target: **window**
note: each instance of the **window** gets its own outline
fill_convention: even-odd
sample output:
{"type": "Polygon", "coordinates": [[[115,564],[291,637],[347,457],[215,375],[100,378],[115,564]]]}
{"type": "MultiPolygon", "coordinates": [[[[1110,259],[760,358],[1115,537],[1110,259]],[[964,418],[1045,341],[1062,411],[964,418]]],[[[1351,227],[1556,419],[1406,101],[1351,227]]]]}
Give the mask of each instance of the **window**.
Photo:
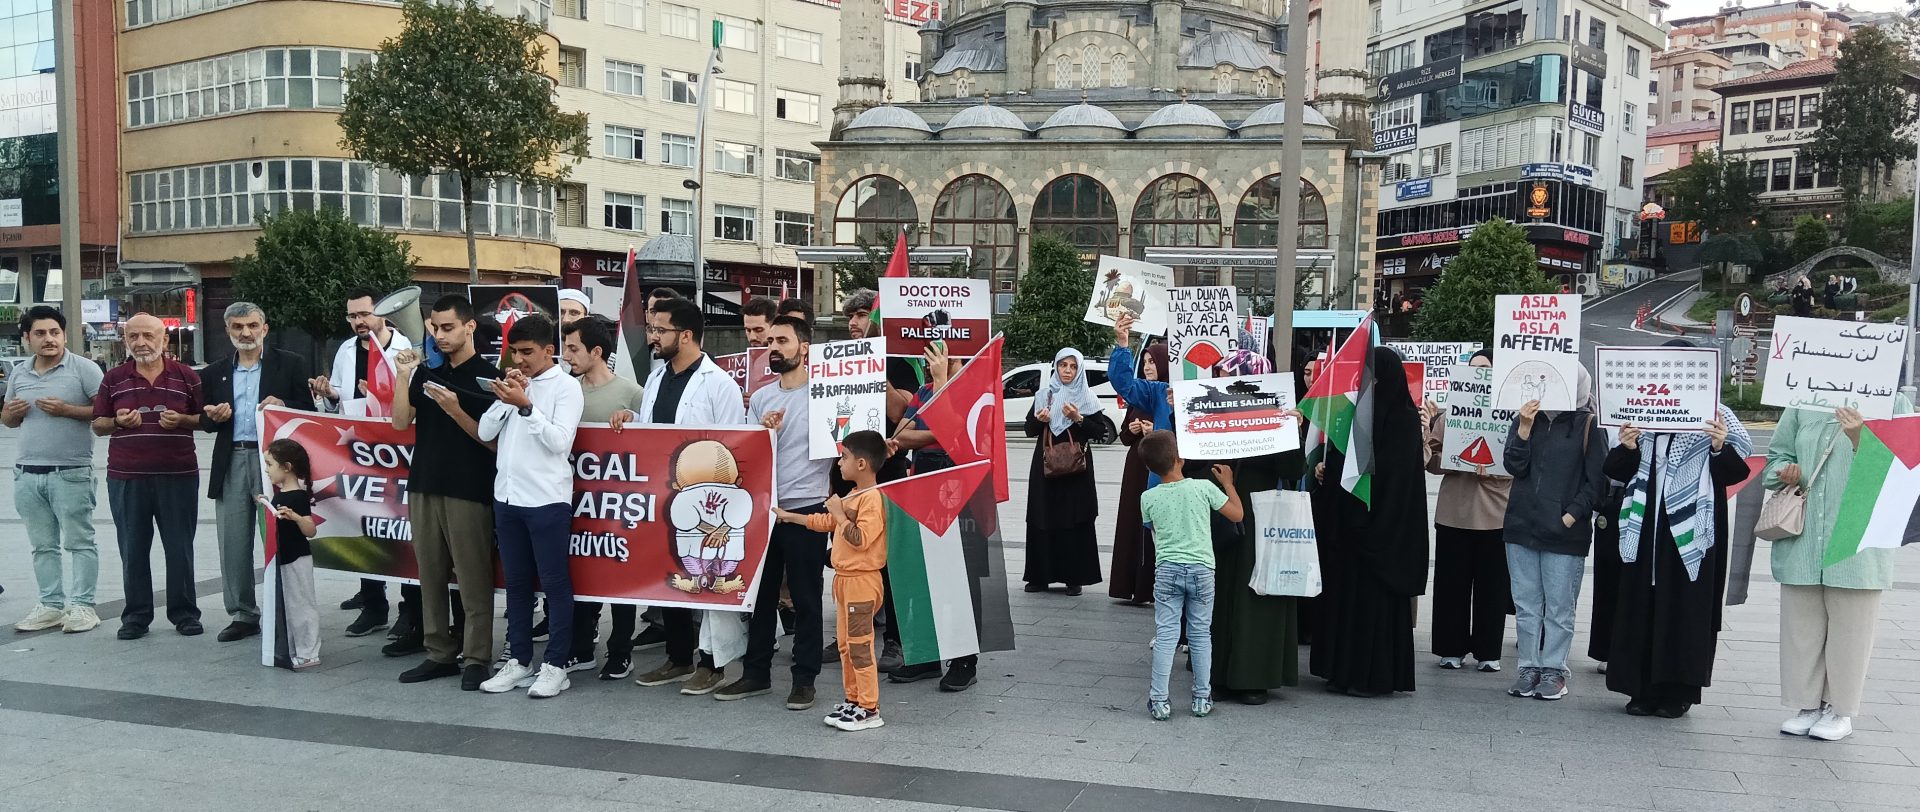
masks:
{"type": "Polygon", "coordinates": [[[1768,162],[1764,160],[1756,160],[1747,163],[1749,179],[1756,191],[1764,190],[1768,171],[1768,162]]]}
{"type": "Polygon", "coordinates": [[[1731,115],[1728,127],[1729,134],[1744,134],[1749,132],[1750,104],[1743,102],[1731,105],[1731,115]]]}
{"type": "Polygon", "coordinates": [[[820,120],[820,99],[818,95],[783,89],[776,89],[776,118],[808,124],[818,124],[820,120]]]}
{"type": "Polygon", "coordinates": [[[1635,165],[1632,157],[1620,157],[1618,185],[1622,188],[1635,188],[1641,179],[1635,174],[1635,165]]]}
{"type": "Polygon", "coordinates": [[[586,187],[581,184],[563,184],[557,189],[555,217],[559,226],[570,227],[586,227],[585,208],[586,187]]]}
{"type": "Polygon", "coordinates": [[[604,125],[605,157],[626,160],[644,160],[644,130],[625,126],[608,124],[604,125]]]}
{"type": "Polygon", "coordinates": [[[640,64],[610,59],[606,59],[605,64],[604,91],[611,93],[632,96],[644,96],[645,66],[640,64]]]}
{"type": "Polygon", "coordinates": [[[661,138],[661,161],[664,165],[691,168],[694,163],[696,145],[694,136],[667,133],[662,133],[661,138]]]}
{"type": "Polygon", "coordinates": [[[757,175],[757,166],[759,154],[759,146],[725,141],[715,141],[714,154],[714,170],[725,173],[744,175],[757,175]]]}
{"type": "Polygon", "coordinates": [[[1417,56],[1414,42],[1409,42],[1387,48],[1370,51],[1367,56],[1369,73],[1378,78],[1415,67],[1417,56]]]}
{"type": "Polygon", "coordinates": [[[903,71],[903,78],[911,82],[918,82],[924,76],[924,69],[919,55],[910,53],[905,56],[903,71]]]}
{"type": "Polygon", "coordinates": [[[1640,52],[1638,48],[1629,45],[1626,49],[1626,55],[1625,59],[1627,76],[1636,77],[1640,76],[1640,52]]]}
{"type": "Polygon", "coordinates": [[[822,36],[818,33],[780,26],[776,30],[778,56],[785,58],[816,64],[822,63],[822,36]]]}
{"type": "Polygon", "coordinates": [[[774,241],[778,245],[801,246],[809,245],[815,224],[815,216],[811,213],[795,212],[776,210],[774,241]]]}
{"type": "Polygon", "coordinates": [[[812,183],[816,178],[816,169],[819,159],[819,155],[777,148],[774,176],[779,179],[812,183]]]}
{"type": "Polygon", "coordinates": [[[1371,125],[1376,132],[1390,128],[1412,125],[1416,122],[1415,112],[1417,99],[1410,97],[1374,105],[1371,125]]]}
{"type": "Polygon", "coordinates": [[[1820,95],[1807,95],[1799,98],[1799,126],[1804,128],[1818,126],[1818,116],[1820,101],[1820,95]]]}
{"type": "Polygon", "coordinates": [[[344,93],[344,69],[372,62],[372,53],[336,49],[274,48],[254,50],[127,74],[127,127],[136,128],[265,109],[337,109],[342,105],[344,93]]]}
{"type": "Polygon", "coordinates": [[[876,245],[891,244],[903,228],[912,226],[918,221],[917,208],[910,194],[901,183],[887,176],[876,175],[862,178],[843,194],[837,204],[834,220],[834,244],[848,245],[863,241],[876,245]]]}
{"type": "Polygon", "coordinates": [[[756,111],[756,95],[757,89],[756,84],[716,77],[712,78],[714,96],[712,104],[714,109],[737,113],[753,115],[756,111]]]}
{"type": "Polygon", "coordinates": [[[968,174],[954,180],[937,196],[930,222],[932,238],[935,244],[972,246],[976,255],[973,269],[977,272],[984,271],[994,291],[1011,290],[1016,270],[1017,218],[1013,198],[1000,183],[984,175],[968,174]]]}
{"type": "Polygon", "coordinates": [[[696,98],[694,90],[694,79],[692,74],[662,69],[661,73],[662,83],[662,98],[669,102],[692,105],[696,103],[696,98]]]}
{"type": "Polygon", "coordinates": [[[698,41],[700,38],[699,29],[702,17],[700,10],[692,7],[670,3],[662,3],[660,9],[662,33],[668,36],[698,41]]]}
{"type": "Polygon", "coordinates": [[[1816,183],[1819,188],[1828,188],[1838,186],[1837,171],[1831,164],[1817,164],[1817,178],[1816,183]]]}
{"type": "Polygon", "coordinates": [[[664,198],[661,201],[661,218],[660,233],[687,236],[692,235],[693,205],[691,200],[664,198]]]}
{"type": "Polygon", "coordinates": [[[1370,4],[1370,12],[1369,35],[1375,35],[1381,33],[1383,26],[1383,12],[1381,0],[1374,0],[1370,4]]]}
{"type": "Polygon", "coordinates": [[[1599,164],[1598,157],[1600,149],[1600,138],[1592,133],[1577,133],[1581,138],[1581,161],[1583,165],[1598,168],[1599,164]]]}
{"type": "Polygon", "coordinates": [[[1771,130],[1773,118],[1773,104],[1771,100],[1753,101],[1753,112],[1752,131],[1757,133],[1771,130]]]}
{"type": "Polygon", "coordinates": [[[714,16],[722,25],[720,46],[726,48],[750,52],[758,50],[759,23],[753,20],[720,14],[714,16]]]}
{"type": "MultiPolygon", "coordinates": [[[[1182,173],[1162,177],[1149,184],[1136,203],[1132,220],[1132,244],[1136,259],[1142,257],[1147,246],[1220,246],[1221,212],[1213,193],[1197,178],[1182,173]]],[[[1190,284],[1176,279],[1176,284],[1190,284]]]]}
{"type": "MultiPolygon", "coordinates": [[[[1392,183],[1412,179],[1413,173],[1415,156],[1412,152],[1395,154],[1383,169],[1382,183],[1392,183]]],[[[1468,152],[1469,157],[1472,152],[1468,152]]]]}
{"type": "MultiPolygon", "coordinates": [[[[1540,160],[1532,151],[1541,140],[1542,132],[1552,121],[1548,119],[1530,118],[1519,121],[1465,130],[1460,133],[1458,169],[1463,174],[1515,167],[1540,160]]],[[[1423,150],[1421,164],[1423,171],[1428,162],[1426,154],[1423,150]]],[[[1575,132],[1576,137],[1586,133],[1575,132]]]]}
{"type": "Polygon", "coordinates": [[[1450,175],[1452,172],[1452,144],[1443,144],[1420,150],[1420,178],[1450,175]]]}
{"type": "Polygon", "coordinates": [[[1792,97],[1778,99],[1775,106],[1776,116],[1775,129],[1781,131],[1795,130],[1795,112],[1796,100],[1792,97]]]}
{"type": "Polygon", "coordinates": [[[1665,152],[1664,148],[1648,148],[1646,155],[1646,159],[1649,166],[1665,164],[1665,152]]]}
{"type": "Polygon", "coordinates": [[[1601,49],[1605,49],[1606,45],[1607,24],[1602,20],[1597,18],[1589,19],[1587,41],[1590,46],[1601,49]]]}
{"type": "Polygon", "coordinates": [[[587,20],[586,9],[586,0],[556,0],[555,11],[556,16],[579,20],[587,20]]]}
{"type": "MultiPolygon", "coordinates": [[[[1558,55],[1539,55],[1465,73],[1462,84],[1424,94],[1421,105],[1423,126],[1430,126],[1493,113],[1523,105],[1565,102],[1563,68],[1565,57],[1558,55]]],[[[1589,96],[1589,105],[1599,109],[1597,91],[1589,96]]]]}
{"type": "Polygon", "coordinates": [[[1768,191],[1785,191],[1790,190],[1793,158],[1777,158],[1772,160],[1772,176],[1768,191]]]}
{"type": "Polygon", "coordinates": [[[603,193],[604,205],[603,226],[610,229],[630,231],[643,231],[645,204],[645,196],[609,191],[603,193]]]}
{"type": "Polygon", "coordinates": [[[1814,189],[1816,178],[1815,161],[1805,156],[1798,156],[1795,163],[1794,189],[1799,190],[1814,189]]]}
{"type": "Polygon", "coordinates": [[[1638,117],[1638,105],[1631,102],[1625,102],[1623,105],[1623,129],[1627,132],[1634,132],[1636,125],[1635,123],[1638,117]]]}
{"type": "Polygon", "coordinates": [[[645,0],[605,0],[605,21],[613,25],[631,29],[644,30],[645,8],[645,0]]]}
{"type": "Polygon", "coordinates": [[[1104,186],[1089,176],[1074,174],[1053,179],[1034,202],[1031,217],[1031,229],[1035,232],[1050,232],[1063,237],[1086,253],[1112,255],[1118,252],[1118,214],[1113,198],[1104,186]]]}
{"type": "Polygon", "coordinates": [[[1669,112],[1669,121],[1679,121],[1682,113],[1682,102],[1679,100],[1675,100],[1670,103],[1669,112]]]}
{"type": "MultiPolygon", "coordinates": [[[[1272,175],[1256,183],[1244,196],[1237,209],[1234,233],[1235,247],[1269,247],[1278,244],[1278,204],[1287,186],[1281,175],[1272,175]]],[[[1328,244],[1328,222],[1325,202],[1315,188],[1305,180],[1299,180],[1297,186],[1299,205],[1298,246],[1304,248],[1326,248],[1328,244]]]]}
{"type": "Polygon", "coordinates": [[[585,52],[581,49],[561,47],[559,51],[559,84],[568,87],[584,87],[584,72],[585,52]]]}
{"type": "Polygon", "coordinates": [[[755,238],[755,225],[758,211],[750,207],[715,204],[713,218],[713,238],[719,240],[752,242],[755,238]]]}

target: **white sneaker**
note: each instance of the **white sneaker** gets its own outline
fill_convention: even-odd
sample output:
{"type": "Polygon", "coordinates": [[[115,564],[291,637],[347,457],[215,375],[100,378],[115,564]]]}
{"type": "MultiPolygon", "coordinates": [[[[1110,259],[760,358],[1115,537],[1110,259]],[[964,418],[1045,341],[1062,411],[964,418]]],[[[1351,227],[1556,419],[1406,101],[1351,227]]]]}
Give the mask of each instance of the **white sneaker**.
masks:
{"type": "Polygon", "coordinates": [[[535,679],[533,670],[516,660],[509,659],[507,663],[490,678],[482,683],[480,687],[482,691],[490,693],[502,693],[531,685],[535,679]]]}
{"type": "Polygon", "coordinates": [[[1438,667],[1447,670],[1460,670],[1463,666],[1463,658],[1457,657],[1442,657],[1438,663],[1438,667]]]}
{"type": "Polygon", "coordinates": [[[1850,717],[1846,717],[1835,715],[1829,706],[1820,718],[1810,729],[1808,734],[1811,738],[1819,740],[1833,742],[1842,740],[1852,735],[1853,727],[1850,717]]]}
{"type": "Polygon", "coordinates": [[[527,691],[530,698],[551,698],[570,687],[570,680],[567,675],[568,671],[548,663],[543,663],[537,677],[527,691]]]}
{"type": "Polygon", "coordinates": [[[1782,723],[1780,732],[1785,735],[1801,736],[1808,735],[1813,726],[1825,716],[1827,708],[1827,704],[1823,703],[1820,707],[1800,710],[1795,716],[1782,723]]]}
{"type": "Polygon", "coordinates": [[[14,626],[15,630],[19,632],[34,632],[61,626],[65,621],[65,612],[61,609],[45,605],[36,605],[28,615],[14,626]]]}
{"type": "Polygon", "coordinates": [[[64,633],[82,633],[96,628],[101,623],[94,607],[77,605],[68,607],[62,624],[64,633]]]}
{"type": "Polygon", "coordinates": [[[1487,660],[1485,661],[1479,661],[1475,667],[1479,672],[1492,673],[1500,672],[1502,668],[1500,660],[1487,660]]]}

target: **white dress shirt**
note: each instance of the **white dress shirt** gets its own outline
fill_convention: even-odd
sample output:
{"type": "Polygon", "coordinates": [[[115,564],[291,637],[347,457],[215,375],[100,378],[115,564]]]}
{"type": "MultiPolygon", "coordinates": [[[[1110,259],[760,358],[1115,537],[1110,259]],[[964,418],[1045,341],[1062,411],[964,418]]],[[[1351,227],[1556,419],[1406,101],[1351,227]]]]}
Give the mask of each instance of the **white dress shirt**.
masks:
{"type": "Polygon", "coordinates": [[[517,407],[497,401],[481,417],[477,431],[482,442],[497,441],[497,461],[493,498],[510,506],[533,507],[572,502],[573,492],[573,470],[568,460],[585,402],[579,382],[556,363],[528,383],[531,412],[523,416],[517,407]]]}

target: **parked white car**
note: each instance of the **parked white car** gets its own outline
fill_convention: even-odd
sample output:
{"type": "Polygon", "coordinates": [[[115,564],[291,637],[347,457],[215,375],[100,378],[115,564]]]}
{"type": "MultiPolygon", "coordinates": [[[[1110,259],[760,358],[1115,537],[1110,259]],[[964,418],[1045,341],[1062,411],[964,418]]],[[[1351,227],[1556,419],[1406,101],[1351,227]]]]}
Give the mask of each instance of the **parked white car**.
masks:
{"type": "MultiPolygon", "coordinates": [[[[1011,435],[1015,430],[1010,427],[1022,426],[1033,407],[1033,397],[1044,383],[1051,364],[1035,363],[1008,370],[1003,375],[1003,399],[1005,406],[1005,419],[1011,435]]],[[[1124,418],[1124,411],[1107,375],[1106,361],[1088,359],[1083,369],[1092,392],[1105,405],[1105,412],[1116,427],[1124,418]]],[[[1111,435],[1098,439],[1103,443],[1113,442],[1116,436],[1111,435]]]]}

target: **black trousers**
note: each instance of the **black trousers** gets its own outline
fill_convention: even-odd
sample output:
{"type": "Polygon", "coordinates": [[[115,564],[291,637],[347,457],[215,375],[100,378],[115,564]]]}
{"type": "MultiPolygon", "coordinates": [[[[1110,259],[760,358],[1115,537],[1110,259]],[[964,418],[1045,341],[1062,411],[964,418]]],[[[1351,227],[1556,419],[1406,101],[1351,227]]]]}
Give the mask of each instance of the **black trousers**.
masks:
{"type": "MultiPolygon", "coordinates": [[[[697,610],[685,608],[661,608],[662,624],[665,628],[667,657],[670,663],[676,665],[692,665],[698,646],[700,627],[700,618],[697,610]]],[[[699,666],[712,668],[714,664],[711,653],[699,652],[699,666]]]]}
{"type": "Polygon", "coordinates": [[[156,475],[130,479],[107,479],[109,501],[122,560],[125,601],[121,616],[122,624],[146,628],[153,622],[155,610],[150,557],[157,526],[165,557],[166,619],[175,626],[200,619],[194,575],[194,537],[198,503],[198,473],[191,475],[156,475]]]}
{"type": "Polygon", "coordinates": [[[361,579],[358,594],[362,601],[364,608],[374,608],[383,612],[387,610],[389,605],[386,594],[384,581],[375,579],[361,579]]]}
{"type": "MultiPolygon", "coordinates": [[[[796,621],[794,632],[792,677],[794,687],[812,686],[821,669],[824,618],[823,609],[824,568],[828,562],[827,534],[815,532],[797,524],[777,523],[773,529],[757,591],[755,609],[749,621],[749,642],[743,661],[743,677],[769,681],[776,641],[780,589],[783,576],[791,594],[796,621]]],[[[824,513],[824,504],[817,504],[792,511],[801,514],[824,513]]]]}
{"type": "Polygon", "coordinates": [[[1436,656],[1463,658],[1470,654],[1478,661],[1500,660],[1507,613],[1512,603],[1502,530],[1465,530],[1436,524],[1433,599],[1432,651],[1436,656]]]}
{"type": "MultiPolygon", "coordinates": [[[[576,600],[572,629],[571,654],[574,659],[582,661],[593,660],[596,649],[594,639],[598,630],[603,603],[576,600]]],[[[612,623],[606,648],[609,659],[630,659],[633,647],[637,610],[634,605],[617,603],[610,606],[612,623]]]]}

